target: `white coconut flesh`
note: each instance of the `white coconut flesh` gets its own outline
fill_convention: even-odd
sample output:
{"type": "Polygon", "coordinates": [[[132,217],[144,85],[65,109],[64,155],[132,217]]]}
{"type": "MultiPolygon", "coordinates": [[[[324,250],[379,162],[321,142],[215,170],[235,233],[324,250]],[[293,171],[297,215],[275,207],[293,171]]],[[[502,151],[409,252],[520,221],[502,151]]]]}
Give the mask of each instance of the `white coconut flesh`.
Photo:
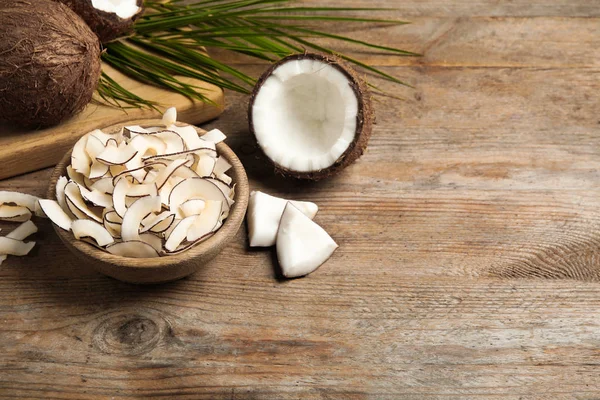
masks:
{"type": "MultiPolygon", "coordinates": [[[[253,191],[250,195],[247,216],[249,243],[251,247],[266,247],[275,245],[277,233],[282,215],[289,200],[269,195],[259,191],[253,191]]],[[[312,220],[318,212],[318,207],[315,203],[302,201],[290,201],[293,205],[312,220]]]]}
{"type": "MultiPolygon", "coordinates": [[[[128,257],[156,257],[180,252],[207,238],[219,229],[229,212],[234,196],[232,178],[225,174],[232,166],[217,153],[215,144],[226,137],[221,131],[213,130],[206,140],[201,138],[194,126],[176,126],[176,110],[170,109],[163,117],[164,126],[151,127],[127,126],[119,134],[110,134],[95,130],[83,136],[72,149],[71,165],[66,168],[68,177],[59,177],[56,186],[57,200],[44,200],[40,208],[60,228],[71,231],[76,238],[84,240],[113,254],[128,257]],[[95,165],[106,165],[106,170],[95,171],[95,165]],[[201,170],[205,176],[200,176],[195,169],[201,170]],[[219,165],[219,177],[214,173],[219,165]]],[[[11,194],[6,200],[12,199],[11,207],[21,207],[17,211],[32,214],[28,208],[14,201],[24,202],[36,209],[35,197],[11,194]]]]}
{"type": "Polygon", "coordinates": [[[109,13],[114,13],[119,17],[123,19],[127,19],[131,18],[141,11],[137,4],[137,0],[92,0],[92,4],[95,9],[109,13]]]}
{"type": "Polygon", "coordinates": [[[321,60],[303,59],[288,61],[278,66],[264,82],[256,94],[251,112],[254,132],[259,145],[271,160],[285,169],[301,172],[318,171],[332,166],[349,147],[355,139],[357,127],[357,116],[359,112],[359,102],[347,76],[335,67],[321,60]]]}
{"type": "MultiPolygon", "coordinates": [[[[12,240],[5,243],[4,246],[9,246],[11,249],[10,253],[16,253],[24,249],[27,253],[32,249],[36,242],[29,242],[29,245],[22,242],[32,234],[38,231],[38,230],[34,223],[30,220],[23,223],[6,235],[6,238],[12,240]]],[[[0,254],[0,266],[7,258],[8,252],[0,254]]]]}
{"type": "Polygon", "coordinates": [[[289,278],[304,276],[312,272],[329,259],[338,246],[326,231],[290,203],[288,203],[283,213],[277,235],[276,245],[278,260],[282,270],[283,275],[289,278]]]}

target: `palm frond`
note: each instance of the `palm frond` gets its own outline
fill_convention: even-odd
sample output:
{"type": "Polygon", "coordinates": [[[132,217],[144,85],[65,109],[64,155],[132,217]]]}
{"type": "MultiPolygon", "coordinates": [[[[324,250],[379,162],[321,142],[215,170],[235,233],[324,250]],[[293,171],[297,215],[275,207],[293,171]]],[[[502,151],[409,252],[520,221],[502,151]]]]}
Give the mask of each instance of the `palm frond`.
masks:
{"type": "MultiPolygon", "coordinates": [[[[318,39],[327,39],[331,42],[349,43],[355,46],[397,56],[419,56],[416,53],[327,32],[311,27],[307,23],[328,21],[338,23],[382,23],[392,25],[400,25],[408,23],[400,20],[373,18],[351,15],[357,12],[389,11],[393,9],[362,7],[315,7],[293,6],[294,0],[201,0],[185,5],[179,0],[148,0],[144,3],[148,12],[134,24],[134,31],[131,36],[106,44],[102,58],[104,62],[119,71],[137,80],[171,90],[195,100],[211,102],[202,88],[188,83],[187,77],[210,83],[221,88],[248,94],[256,80],[236,68],[225,64],[208,56],[205,49],[217,48],[235,52],[266,61],[273,61],[290,54],[305,51],[310,49],[337,56],[379,77],[401,85],[409,86],[405,82],[359,60],[319,44],[318,39]]],[[[132,93],[103,73],[98,88],[99,98],[112,106],[125,107],[155,107],[155,104],[132,93]]]]}

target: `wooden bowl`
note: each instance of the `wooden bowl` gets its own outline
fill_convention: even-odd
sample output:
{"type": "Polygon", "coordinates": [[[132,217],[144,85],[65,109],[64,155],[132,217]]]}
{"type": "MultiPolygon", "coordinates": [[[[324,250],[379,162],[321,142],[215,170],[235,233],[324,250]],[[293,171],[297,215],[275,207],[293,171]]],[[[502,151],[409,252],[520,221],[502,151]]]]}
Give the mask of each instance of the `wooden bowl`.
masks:
{"type": "MultiPolygon", "coordinates": [[[[99,249],[85,242],[75,239],[72,232],[67,232],[53,224],[57,234],[70,251],[84,263],[104,274],[125,282],[144,284],[167,282],[179,279],[196,272],[223,250],[226,246],[235,236],[243,221],[248,204],[249,188],[247,177],[243,166],[233,151],[225,143],[219,143],[216,147],[219,155],[224,157],[234,167],[228,172],[236,186],[234,203],[227,218],[221,228],[210,238],[179,254],[155,258],[131,258],[114,255],[99,249]]],[[[66,176],[66,168],[70,163],[71,151],[69,151],[56,167],[51,177],[47,194],[49,199],[56,199],[56,183],[60,176],[66,176]]],[[[163,125],[160,120],[136,120],[124,122],[126,125],[155,126],[163,125]]],[[[116,133],[125,124],[121,123],[102,129],[108,133],[116,133]]],[[[205,133],[202,129],[196,128],[199,133],[205,133]]]]}

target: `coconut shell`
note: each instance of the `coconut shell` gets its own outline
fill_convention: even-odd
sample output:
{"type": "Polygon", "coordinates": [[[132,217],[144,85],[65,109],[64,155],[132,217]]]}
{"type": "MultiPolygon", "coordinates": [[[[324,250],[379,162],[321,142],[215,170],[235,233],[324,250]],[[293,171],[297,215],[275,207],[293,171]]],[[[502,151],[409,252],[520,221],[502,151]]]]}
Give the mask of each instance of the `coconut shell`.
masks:
{"type": "Polygon", "coordinates": [[[98,82],[101,70],[100,55],[101,51],[98,39],[82,19],[65,5],[48,0],[3,0],[0,10],[0,77],[0,119],[22,127],[43,127],[57,124],[82,110],[91,99],[98,82]]]}
{"type": "Polygon", "coordinates": [[[65,4],[79,15],[97,35],[101,43],[106,43],[128,34],[132,29],[134,23],[142,14],[143,0],[137,0],[137,4],[141,10],[131,18],[126,19],[120,18],[117,14],[107,12],[94,8],[92,0],[54,0],[65,4]]]}
{"type": "Polygon", "coordinates": [[[250,131],[255,136],[252,113],[255,99],[260,89],[264,83],[279,66],[290,61],[309,59],[324,61],[344,74],[348,79],[350,85],[358,100],[358,106],[356,134],[354,140],[342,155],[330,166],[321,170],[306,172],[294,171],[282,166],[265,156],[274,166],[276,173],[295,178],[317,181],[335,175],[354,162],[364,153],[371,135],[374,118],[371,95],[365,80],[361,78],[355,70],[340,58],[330,55],[315,53],[302,53],[288,56],[273,64],[258,80],[250,99],[248,113],[250,131]]]}

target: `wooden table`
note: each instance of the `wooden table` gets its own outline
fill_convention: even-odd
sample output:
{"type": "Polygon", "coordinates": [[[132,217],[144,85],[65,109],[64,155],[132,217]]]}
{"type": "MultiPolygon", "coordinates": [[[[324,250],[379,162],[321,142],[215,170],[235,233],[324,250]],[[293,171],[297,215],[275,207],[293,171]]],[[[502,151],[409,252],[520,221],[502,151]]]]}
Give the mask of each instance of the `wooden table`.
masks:
{"type": "MultiPolygon", "coordinates": [[[[341,245],[330,261],[305,279],[280,280],[273,251],[248,250],[244,229],[233,244],[200,273],[175,283],[144,287],[124,284],[100,275],[73,259],[47,223],[42,222],[33,256],[10,259],[0,267],[0,394],[4,397],[40,398],[331,399],[432,399],[436,398],[589,399],[600,397],[600,2],[596,0],[404,0],[348,0],[339,2],[314,0],[313,4],[396,7],[385,16],[410,19],[414,24],[402,27],[362,26],[339,30],[355,37],[426,53],[419,59],[367,54],[361,58],[416,86],[412,91],[374,80],[406,101],[376,98],[377,124],[366,155],[338,177],[314,184],[296,182],[273,176],[247,132],[246,97],[229,93],[227,113],[206,127],[219,127],[229,135],[228,142],[245,163],[253,189],[318,203],[321,209],[316,219],[341,245]]],[[[0,188],[44,195],[49,169],[0,182],[0,188]]],[[[249,59],[216,54],[258,76],[265,66],[249,59]]]]}

